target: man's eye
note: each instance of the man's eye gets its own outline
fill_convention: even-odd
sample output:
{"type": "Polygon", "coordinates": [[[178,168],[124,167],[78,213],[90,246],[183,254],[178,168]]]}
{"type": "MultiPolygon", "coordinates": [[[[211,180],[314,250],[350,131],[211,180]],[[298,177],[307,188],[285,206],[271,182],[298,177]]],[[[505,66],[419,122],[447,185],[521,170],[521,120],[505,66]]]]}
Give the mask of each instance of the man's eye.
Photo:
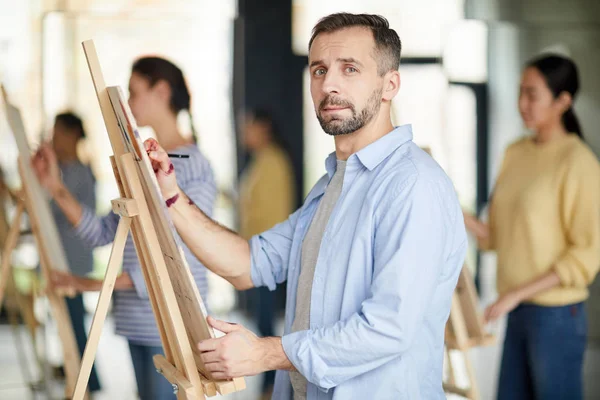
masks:
{"type": "Polygon", "coordinates": [[[314,70],[314,75],[316,76],[320,76],[324,74],[325,74],[325,69],[321,68],[314,70]]]}
{"type": "Polygon", "coordinates": [[[357,72],[357,70],[353,67],[347,67],[346,70],[346,72],[351,73],[357,72]]]}

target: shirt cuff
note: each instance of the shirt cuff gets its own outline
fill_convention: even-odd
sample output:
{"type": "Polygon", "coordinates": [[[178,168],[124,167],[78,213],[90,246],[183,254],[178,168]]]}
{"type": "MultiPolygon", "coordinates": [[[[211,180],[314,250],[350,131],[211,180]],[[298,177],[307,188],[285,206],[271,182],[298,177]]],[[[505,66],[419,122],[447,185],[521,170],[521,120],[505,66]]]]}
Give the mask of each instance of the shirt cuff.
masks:
{"type": "Polygon", "coordinates": [[[255,287],[260,287],[265,286],[272,291],[276,289],[276,284],[272,272],[265,267],[261,267],[261,265],[268,265],[268,261],[267,256],[263,254],[260,235],[253,236],[249,242],[251,254],[251,279],[255,287]]]}
{"type": "Polygon", "coordinates": [[[309,335],[310,331],[306,330],[287,334],[282,337],[282,346],[286,355],[298,372],[302,375],[310,382],[314,384],[322,392],[327,393],[330,389],[322,386],[326,371],[326,366],[320,358],[312,358],[314,353],[310,351],[309,335]]]}
{"type": "Polygon", "coordinates": [[[557,261],[554,265],[554,270],[559,277],[561,286],[566,287],[583,287],[587,286],[587,282],[580,282],[581,280],[573,272],[573,264],[570,256],[566,254],[557,261]]]}
{"type": "Polygon", "coordinates": [[[78,224],[73,227],[74,233],[80,237],[84,237],[87,232],[91,226],[95,217],[95,213],[91,209],[87,207],[82,205],[82,216],[78,224]]]}

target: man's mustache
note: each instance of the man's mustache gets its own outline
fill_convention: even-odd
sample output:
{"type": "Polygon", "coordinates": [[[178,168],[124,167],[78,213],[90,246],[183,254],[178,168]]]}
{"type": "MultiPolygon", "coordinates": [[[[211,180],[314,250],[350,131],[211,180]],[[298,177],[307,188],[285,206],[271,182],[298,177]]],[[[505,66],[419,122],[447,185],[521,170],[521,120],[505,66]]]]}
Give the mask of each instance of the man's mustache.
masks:
{"type": "Polygon", "coordinates": [[[354,111],[354,107],[353,104],[347,101],[340,99],[334,98],[336,97],[326,96],[321,102],[319,106],[319,110],[321,111],[326,108],[329,107],[333,106],[349,108],[354,111]]]}

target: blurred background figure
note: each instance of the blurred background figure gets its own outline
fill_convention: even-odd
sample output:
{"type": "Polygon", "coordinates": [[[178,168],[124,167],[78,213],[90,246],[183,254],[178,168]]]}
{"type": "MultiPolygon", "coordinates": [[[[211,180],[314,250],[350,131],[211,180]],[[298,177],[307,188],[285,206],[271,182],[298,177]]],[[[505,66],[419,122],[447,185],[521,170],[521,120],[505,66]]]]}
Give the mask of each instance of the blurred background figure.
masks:
{"type": "MultiPolygon", "coordinates": [[[[93,210],[96,208],[96,180],[90,167],[82,163],[78,156],[78,144],[86,137],[83,122],[77,115],[71,112],[67,112],[56,115],[54,123],[51,144],[57,160],[63,182],[65,186],[79,203],[93,210]]],[[[80,238],[73,229],[67,218],[56,202],[52,201],[51,208],[71,272],[80,277],[85,277],[93,271],[94,267],[93,248],[80,238]]],[[[82,294],[78,293],[73,297],[65,297],[78,347],[82,357],[87,341],[87,330],[84,319],[86,314],[82,294]]],[[[95,366],[91,370],[88,388],[90,392],[100,391],[100,384],[95,366]]],[[[65,376],[60,367],[54,374],[65,376]]]]}
{"type": "MultiPolygon", "coordinates": [[[[250,155],[250,160],[240,179],[239,212],[241,236],[247,239],[266,230],[283,221],[294,211],[295,199],[294,174],[287,150],[280,133],[271,114],[265,109],[256,109],[245,114],[242,137],[243,144],[250,155]]],[[[246,294],[251,305],[251,313],[257,319],[258,329],[261,336],[275,336],[274,326],[275,322],[276,300],[275,292],[263,287],[249,290],[246,294]]],[[[262,398],[270,398],[274,383],[275,371],[268,371],[265,375],[262,387],[262,398]]]]}
{"type": "Polygon", "coordinates": [[[477,236],[480,249],[496,251],[498,256],[497,288],[500,298],[485,311],[485,318],[490,322],[508,314],[498,388],[498,400],[533,399],[583,399],[583,365],[587,336],[587,317],[584,303],[589,294],[587,287],[595,278],[600,266],[600,163],[584,141],[581,128],[573,109],[573,103],[579,87],[578,69],[570,59],[549,54],[529,62],[524,70],[520,84],[519,109],[524,125],[534,133],[519,140],[507,148],[490,204],[488,225],[469,215],[465,215],[466,227],[477,236]]]}

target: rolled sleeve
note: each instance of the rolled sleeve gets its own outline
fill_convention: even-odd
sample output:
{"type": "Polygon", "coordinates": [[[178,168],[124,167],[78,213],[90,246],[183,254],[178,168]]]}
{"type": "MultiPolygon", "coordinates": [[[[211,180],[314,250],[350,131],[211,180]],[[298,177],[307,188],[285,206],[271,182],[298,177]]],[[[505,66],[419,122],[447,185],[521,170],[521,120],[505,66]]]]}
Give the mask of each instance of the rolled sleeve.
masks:
{"type": "Polygon", "coordinates": [[[270,290],[275,290],[277,284],[284,282],[287,278],[288,268],[294,233],[300,211],[299,209],[285,221],[277,225],[271,229],[261,234],[253,236],[249,241],[251,253],[251,278],[255,287],[267,286],[270,290]]]}
{"type": "Polygon", "coordinates": [[[565,178],[562,197],[562,214],[568,246],[561,256],[554,264],[554,270],[559,277],[562,286],[584,288],[591,284],[595,277],[600,266],[600,166],[594,156],[590,154],[590,157],[581,157],[574,161],[565,178]]]}
{"type": "Polygon", "coordinates": [[[282,345],[287,357],[297,370],[309,381],[315,384],[320,391],[328,392],[330,388],[334,386],[334,382],[329,382],[321,377],[326,377],[327,365],[319,358],[311,359],[310,343],[311,339],[310,335],[310,331],[305,330],[291,333],[282,337],[282,345]],[[325,385],[325,387],[319,385],[317,382],[325,385]]]}
{"type": "Polygon", "coordinates": [[[555,263],[554,270],[559,277],[562,286],[569,287],[587,287],[593,279],[594,274],[592,274],[593,270],[587,270],[589,269],[572,256],[570,254],[566,254],[563,258],[555,263]]]}

